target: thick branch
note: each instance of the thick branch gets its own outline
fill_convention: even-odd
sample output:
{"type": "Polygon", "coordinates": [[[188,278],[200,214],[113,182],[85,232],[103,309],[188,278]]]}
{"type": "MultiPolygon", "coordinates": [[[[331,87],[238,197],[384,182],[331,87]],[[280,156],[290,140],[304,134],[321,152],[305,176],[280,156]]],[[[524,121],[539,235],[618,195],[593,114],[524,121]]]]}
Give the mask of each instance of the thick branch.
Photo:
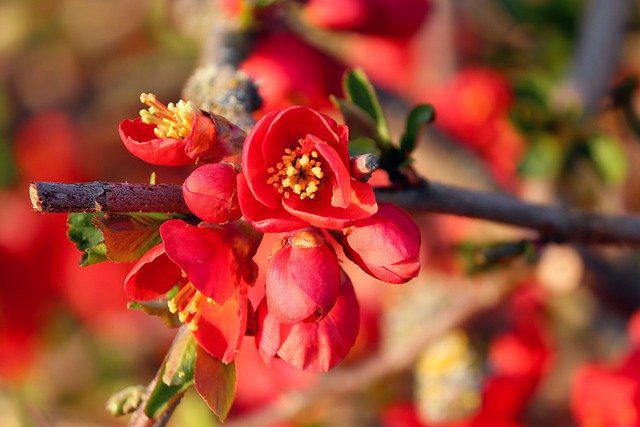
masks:
{"type": "MultiPolygon", "coordinates": [[[[377,199],[382,202],[393,202],[410,210],[450,214],[487,220],[536,230],[544,237],[552,240],[591,243],[623,243],[640,245],[640,216],[608,215],[576,210],[570,210],[557,206],[532,204],[505,194],[477,191],[431,182],[424,187],[399,191],[377,190],[377,199]]],[[[190,213],[182,197],[181,187],[176,185],[154,185],[99,182],[85,183],[57,183],[35,182],[30,184],[30,192],[33,208],[39,212],[163,212],[190,213]]]]}

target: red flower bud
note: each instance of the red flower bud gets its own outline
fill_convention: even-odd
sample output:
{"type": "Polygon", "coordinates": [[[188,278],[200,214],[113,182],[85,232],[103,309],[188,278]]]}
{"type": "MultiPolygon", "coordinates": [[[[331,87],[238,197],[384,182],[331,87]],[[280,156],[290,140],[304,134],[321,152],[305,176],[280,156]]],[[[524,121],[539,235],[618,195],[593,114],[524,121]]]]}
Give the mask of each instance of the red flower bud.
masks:
{"type": "Polygon", "coordinates": [[[354,344],[359,331],[359,305],[351,282],[346,274],[342,273],[341,278],[340,292],[334,306],[324,319],[314,322],[299,322],[293,325],[281,324],[273,314],[267,300],[263,300],[258,309],[258,332],[256,336],[256,343],[263,358],[268,362],[276,355],[299,369],[318,372],[330,370],[344,359],[354,344]]]}
{"type": "Polygon", "coordinates": [[[345,229],[343,234],[336,236],[342,245],[346,256],[371,275],[383,281],[391,283],[404,283],[418,275],[420,268],[420,234],[419,229],[409,214],[397,206],[390,204],[379,204],[378,212],[371,217],[357,222],[352,228],[345,229]]]}
{"type": "Polygon", "coordinates": [[[239,219],[241,214],[237,199],[236,188],[236,179],[237,173],[233,165],[226,163],[213,163],[204,165],[193,171],[183,184],[182,189],[183,196],[188,207],[195,215],[205,221],[220,224],[239,219]]]}
{"type": "Polygon", "coordinates": [[[292,234],[283,239],[274,251],[267,268],[266,277],[266,297],[270,312],[282,323],[291,324],[315,317],[322,317],[327,314],[334,304],[338,295],[340,284],[340,269],[337,257],[334,251],[319,233],[309,228],[292,234]]]}

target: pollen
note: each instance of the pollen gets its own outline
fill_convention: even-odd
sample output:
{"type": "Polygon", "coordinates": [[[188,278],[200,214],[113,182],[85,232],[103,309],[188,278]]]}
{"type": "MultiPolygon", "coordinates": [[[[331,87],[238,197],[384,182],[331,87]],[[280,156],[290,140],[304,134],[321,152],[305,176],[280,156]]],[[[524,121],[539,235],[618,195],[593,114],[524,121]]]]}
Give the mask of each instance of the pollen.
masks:
{"type": "Polygon", "coordinates": [[[197,290],[191,282],[189,282],[181,288],[173,298],[169,299],[167,303],[169,311],[174,314],[177,313],[180,322],[187,324],[190,330],[194,331],[198,329],[198,321],[202,314],[202,309],[204,304],[215,304],[215,302],[210,298],[205,297],[201,292],[197,290]]]}
{"type": "Polygon", "coordinates": [[[322,164],[318,159],[319,156],[317,151],[304,152],[302,146],[302,140],[300,140],[300,146],[293,149],[289,148],[285,149],[281,161],[277,163],[274,167],[267,168],[267,173],[271,175],[266,182],[271,185],[281,194],[286,198],[290,198],[292,193],[296,195],[302,200],[306,198],[313,199],[315,197],[324,174],[322,168],[322,164]]]}
{"type": "Polygon", "coordinates": [[[139,100],[149,108],[140,110],[140,116],[143,123],[155,125],[154,132],[158,138],[167,138],[182,139],[188,136],[191,132],[194,120],[199,111],[197,107],[191,102],[186,102],[180,99],[176,104],[172,103],[165,105],[157,100],[156,96],[152,94],[142,93],[139,100]]]}

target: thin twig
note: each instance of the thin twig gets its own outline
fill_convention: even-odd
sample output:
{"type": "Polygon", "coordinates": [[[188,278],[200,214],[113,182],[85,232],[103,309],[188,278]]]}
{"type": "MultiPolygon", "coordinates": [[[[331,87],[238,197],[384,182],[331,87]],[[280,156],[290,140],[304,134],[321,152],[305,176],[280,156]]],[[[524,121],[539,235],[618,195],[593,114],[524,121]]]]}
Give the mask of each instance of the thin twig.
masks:
{"type": "MultiPolygon", "coordinates": [[[[577,210],[572,210],[557,206],[528,203],[507,194],[476,191],[434,182],[430,182],[423,187],[399,191],[377,190],[378,201],[395,203],[409,210],[449,214],[487,220],[535,230],[548,240],[590,243],[610,243],[640,245],[640,217],[628,215],[609,215],[577,210]]],[[[163,212],[190,213],[182,197],[181,187],[176,185],[154,185],[99,182],[83,183],[58,183],[34,182],[29,185],[33,208],[39,212],[163,212]]]]}

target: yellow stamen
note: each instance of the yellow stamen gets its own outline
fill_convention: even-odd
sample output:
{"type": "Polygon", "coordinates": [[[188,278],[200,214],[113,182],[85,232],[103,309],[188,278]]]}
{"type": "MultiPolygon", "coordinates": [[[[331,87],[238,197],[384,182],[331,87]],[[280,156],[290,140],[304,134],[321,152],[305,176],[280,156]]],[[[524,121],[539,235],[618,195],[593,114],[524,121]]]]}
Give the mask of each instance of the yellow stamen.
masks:
{"type": "Polygon", "coordinates": [[[198,329],[198,321],[202,315],[203,305],[206,304],[215,304],[214,300],[204,296],[201,292],[197,290],[190,281],[179,290],[175,296],[166,302],[171,313],[177,313],[180,322],[188,324],[189,330],[194,331],[198,329]]]}
{"type": "Polygon", "coordinates": [[[303,152],[302,145],[302,139],[299,146],[293,149],[289,148],[284,150],[284,154],[279,162],[273,167],[267,168],[267,173],[271,174],[267,180],[267,183],[273,185],[276,190],[286,198],[290,198],[291,192],[299,196],[300,200],[304,200],[306,198],[313,199],[318,189],[324,174],[322,170],[322,164],[317,160],[319,156],[318,152],[314,150],[310,152],[303,152]],[[285,191],[285,189],[291,189],[291,191],[285,191]]]}
{"type": "Polygon", "coordinates": [[[170,103],[166,106],[157,100],[156,95],[143,93],[140,96],[140,101],[148,106],[148,109],[142,109],[139,113],[143,123],[155,125],[154,134],[160,138],[167,138],[182,139],[188,136],[191,132],[194,120],[199,111],[197,107],[192,103],[179,100],[177,104],[170,103]]]}

